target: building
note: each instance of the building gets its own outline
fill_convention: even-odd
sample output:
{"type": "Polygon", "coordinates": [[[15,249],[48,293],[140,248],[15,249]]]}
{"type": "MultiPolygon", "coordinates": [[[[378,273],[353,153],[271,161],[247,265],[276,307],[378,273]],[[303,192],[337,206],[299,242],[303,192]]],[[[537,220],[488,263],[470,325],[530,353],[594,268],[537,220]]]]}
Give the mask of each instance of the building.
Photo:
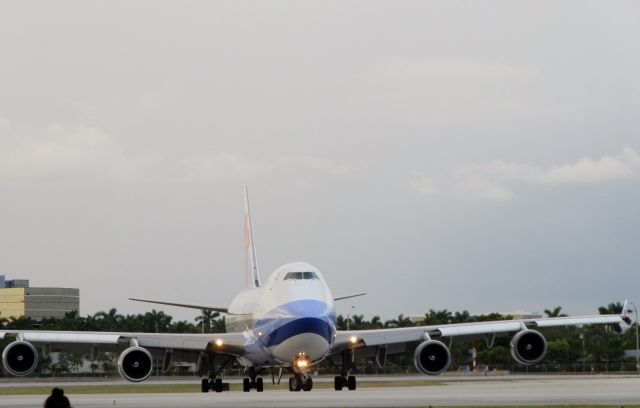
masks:
{"type": "Polygon", "coordinates": [[[7,280],[4,275],[0,275],[0,317],[6,318],[13,317],[27,317],[37,321],[45,317],[61,318],[67,313],[73,311],[79,311],[79,288],[34,287],[30,287],[28,279],[21,279],[7,280]]]}

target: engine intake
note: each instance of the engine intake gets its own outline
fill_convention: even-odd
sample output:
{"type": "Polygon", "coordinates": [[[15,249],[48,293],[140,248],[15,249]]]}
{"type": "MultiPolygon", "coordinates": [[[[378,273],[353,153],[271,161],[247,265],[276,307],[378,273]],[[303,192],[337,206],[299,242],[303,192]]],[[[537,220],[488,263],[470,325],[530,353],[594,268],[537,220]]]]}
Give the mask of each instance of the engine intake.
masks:
{"type": "Polygon", "coordinates": [[[451,360],[450,352],[447,346],[441,342],[436,340],[429,340],[419,344],[414,353],[414,363],[417,369],[421,372],[428,375],[437,375],[446,371],[449,367],[451,360]]]}
{"type": "Polygon", "coordinates": [[[118,360],[118,369],[121,376],[127,380],[133,382],[140,382],[145,380],[152,374],[153,368],[153,359],[151,354],[147,349],[140,347],[129,347],[122,352],[118,360]]]}
{"type": "Polygon", "coordinates": [[[12,375],[17,376],[26,376],[34,371],[38,362],[38,353],[34,346],[28,342],[19,340],[13,342],[6,346],[2,354],[2,360],[5,370],[12,375]]]}
{"type": "Polygon", "coordinates": [[[527,329],[519,332],[513,337],[510,343],[511,354],[518,363],[528,365],[537,363],[543,359],[547,350],[547,344],[543,335],[537,331],[527,329]]]}

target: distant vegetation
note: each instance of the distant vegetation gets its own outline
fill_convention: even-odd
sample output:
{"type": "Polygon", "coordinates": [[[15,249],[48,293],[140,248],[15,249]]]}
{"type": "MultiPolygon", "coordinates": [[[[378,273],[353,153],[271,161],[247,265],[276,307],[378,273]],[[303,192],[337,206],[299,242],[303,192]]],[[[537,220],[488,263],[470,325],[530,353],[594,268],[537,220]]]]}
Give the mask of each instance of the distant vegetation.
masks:
{"type": "MultiPolygon", "coordinates": [[[[624,361],[624,350],[636,349],[635,328],[623,333],[616,324],[578,327],[557,327],[541,330],[548,340],[548,354],[540,366],[528,368],[534,371],[589,371],[620,370],[624,361]]],[[[153,310],[143,314],[119,314],[116,309],[82,317],[76,312],[67,313],[62,319],[47,318],[37,322],[27,318],[0,318],[0,329],[99,331],[134,332],[195,333],[213,333],[224,332],[225,318],[216,312],[206,312],[191,322],[184,320],[174,321],[173,317],[161,311],[153,310]]],[[[511,316],[503,316],[497,313],[473,316],[466,311],[453,312],[446,310],[428,310],[421,321],[413,321],[403,315],[384,321],[378,315],[367,320],[363,315],[337,316],[338,330],[352,330],[403,327],[511,319],[511,316]]],[[[453,370],[471,365],[471,348],[477,349],[476,363],[490,368],[518,369],[510,354],[509,343],[510,337],[498,337],[490,350],[483,339],[475,341],[453,341],[451,348],[453,370]]],[[[358,366],[366,372],[415,372],[410,346],[406,352],[390,356],[384,369],[378,368],[370,357],[360,358],[356,355],[358,366]]],[[[41,358],[40,374],[61,375],[73,373],[80,365],[85,356],[80,353],[62,353],[61,360],[53,364],[49,359],[41,358]]],[[[97,374],[111,373],[115,370],[114,355],[102,353],[97,361],[91,364],[91,369],[97,374]]],[[[619,302],[598,308],[601,314],[620,313],[623,306],[619,302]]],[[[564,316],[560,306],[544,310],[548,317],[564,316]]],[[[328,363],[322,369],[330,370],[328,363]]]]}

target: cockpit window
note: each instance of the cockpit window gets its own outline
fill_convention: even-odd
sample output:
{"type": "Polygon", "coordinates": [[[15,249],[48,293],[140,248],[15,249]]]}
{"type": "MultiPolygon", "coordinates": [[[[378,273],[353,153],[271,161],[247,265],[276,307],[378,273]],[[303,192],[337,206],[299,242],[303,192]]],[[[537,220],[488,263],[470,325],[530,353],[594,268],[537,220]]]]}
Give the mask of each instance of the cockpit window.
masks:
{"type": "Polygon", "coordinates": [[[288,280],[290,279],[295,280],[299,280],[306,279],[304,280],[313,279],[319,279],[317,275],[313,272],[290,272],[285,275],[285,276],[283,280],[288,280]]]}

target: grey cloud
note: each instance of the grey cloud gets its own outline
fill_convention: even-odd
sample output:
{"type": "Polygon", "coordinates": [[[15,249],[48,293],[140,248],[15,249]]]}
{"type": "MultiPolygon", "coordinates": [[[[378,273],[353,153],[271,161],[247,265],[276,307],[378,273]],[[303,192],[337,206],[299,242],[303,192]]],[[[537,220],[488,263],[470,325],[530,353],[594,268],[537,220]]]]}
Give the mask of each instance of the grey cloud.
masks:
{"type": "Polygon", "coordinates": [[[515,197],[513,187],[520,184],[556,186],[567,184],[594,184],[627,179],[640,181],[640,156],[633,148],[625,147],[620,154],[615,156],[605,155],[597,159],[583,158],[571,163],[566,163],[544,167],[498,160],[486,163],[473,163],[454,169],[445,179],[440,179],[420,173],[414,173],[408,182],[411,188],[420,195],[432,195],[444,191],[455,197],[465,199],[477,199],[495,201],[502,201],[509,200],[515,197]]]}
{"type": "Polygon", "coordinates": [[[38,128],[27,131],[11,125],[8,119],[0,117],[0,136],[3,140],[3,148],[0,154],[0,182],[33,181],[43,180],[100,178],[114,182],[140,183],[159,182],[203,182],[231,178],[244,183],[275,176],[280,172],[304,170],[331,176],[343,176],[350,173],[352,165],[334,160],[305,155],[252,159],[245,154],[225,151],[192,152],[181,155],[169,155],[149,150],[136,154],[127,152],[124,144],[105,130],[85,125],[53,123],[45,128],[38,128]]]}

